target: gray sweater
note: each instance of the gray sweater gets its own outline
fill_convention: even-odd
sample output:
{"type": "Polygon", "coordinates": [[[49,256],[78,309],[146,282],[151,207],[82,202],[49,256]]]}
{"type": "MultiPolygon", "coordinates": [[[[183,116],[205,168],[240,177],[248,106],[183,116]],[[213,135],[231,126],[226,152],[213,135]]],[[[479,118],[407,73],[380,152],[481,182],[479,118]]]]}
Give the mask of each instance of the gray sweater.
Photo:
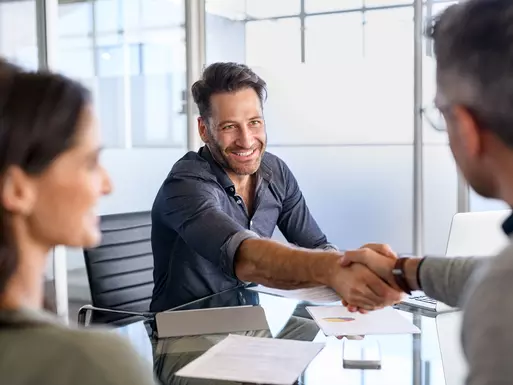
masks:
{"type": "Polygon", "coordinates": [[[428,258],[422,263],[420,271],[420,281],[423,289],[426,294],[449,305],[462,307],[464,311],[462,330],[462,346],[468,365],[467,385],[500,385],[513,384],[513,300],[508,300],[509,295],[513,295],[513,245],[509,245],[499,256],[492,258],[428,258]]]}
{"type": "Polygon", "coordinates": [[[81,330],[65,327],[49,314],[29,311],[0,311],[0,383],[13,385],[155,385],[151,364],[143,361],[124,339],[107,331],[81,330]]]}

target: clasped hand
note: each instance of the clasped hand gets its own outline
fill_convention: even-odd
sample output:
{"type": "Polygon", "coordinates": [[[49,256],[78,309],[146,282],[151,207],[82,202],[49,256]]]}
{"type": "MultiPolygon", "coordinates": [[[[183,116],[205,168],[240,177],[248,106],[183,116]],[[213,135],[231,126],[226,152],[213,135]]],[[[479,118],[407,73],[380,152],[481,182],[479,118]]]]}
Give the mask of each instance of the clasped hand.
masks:
{"type": "Polygon", "coordinates": [[[339,268],[335,270],[332,276],[332,281],[330,286],[341,296],[343,304],[352,312],[359,311],[363,313],[385,307],[397,303],[401,300],[401,292],[395,283],[392,274],[392,270],[394,266],[397,256],[388,245],[380,244],[366,244],[361,248],[356,250],[346,251],[339,261],[339,268]]]}

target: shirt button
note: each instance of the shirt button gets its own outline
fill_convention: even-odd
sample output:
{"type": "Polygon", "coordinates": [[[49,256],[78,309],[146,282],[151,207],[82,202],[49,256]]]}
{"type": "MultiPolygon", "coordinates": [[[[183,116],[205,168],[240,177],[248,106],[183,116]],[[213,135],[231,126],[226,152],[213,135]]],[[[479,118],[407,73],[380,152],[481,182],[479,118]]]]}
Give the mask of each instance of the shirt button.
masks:
{"type": "Polygon", "coordinates": [[[254,226],[253,225],[253,221],[250,221],[250,227],[254,226]]]}
{"type": "Polygon", "coordinates": [[[235,192],[235,188],[234,187],[230,187],[230,190],[232,193],[235,192]]]}
{"type": "Polygon", "coordinates": [[[237,204],[240,204],[238,205],[242,204],[242,201],[241,200],[237,200],[237,204]]]}

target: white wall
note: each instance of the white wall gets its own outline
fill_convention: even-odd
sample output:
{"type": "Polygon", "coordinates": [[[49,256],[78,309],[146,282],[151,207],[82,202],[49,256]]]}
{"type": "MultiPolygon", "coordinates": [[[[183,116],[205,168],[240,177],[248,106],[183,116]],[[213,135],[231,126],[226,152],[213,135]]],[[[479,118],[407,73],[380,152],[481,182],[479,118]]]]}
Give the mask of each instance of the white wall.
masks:
{"type": "Polygon", "coordinates": [[[497,200],[493,199],[487,199],[482,197],[478,195],[475,191],[471,190],[470,197],[470,207],[471,211],[482,211],[499,210],[510,209],[507,204],[502,201],[497,200]]]}
{"type": "Polygon", "coordinates": [[[176,161],[185,154],[186,149],[161,149],[157,149],[105,150],[102,161],[110,174],[114,185],[114,190],[112,194],[104,198],[100,203],[100,215],[147,210],[150,209],[158,189],[176,161]]]}
{"type": "MultiPolygon", "coordinates": [[[[412,84],[410,79],[401,80],[401,68],[394,69],[393,63],[356,60],[331,67],[325,64],[321,69],[317,64],[267,68],[253,67],[269,83],[269,98],[264,110],[268,132],[269,150],[285,160],[296,176],[313,214],[331,242],[342,248],[356,248],[367,242],[388,242],[397,252],[412,253],[413,243],[413,109],[411,103],[412,84]]],[[[444,254],[451,220],[457,208],[456,168],[444,136],[434,135],[427,126],[424,149],[424,253],[444,254]]]]}
{"type": "MultiPolygon", "coordinates": [[[[341,248],[356,248],[368,242],[381,242],[390,244],[398,253],[412,253],[413,221],[413,164],[412,159],[413,149],[411,145],[399,146],[376,145],[371,147],[367,146],[359,146],[269,147],[269,151],[279,156],[286,161],[298,180],[312,213],[329,240],[341,248]]],[[[425,150],[424,222],[425,254],[445,255],[446,243],[452,217],[456,211],[457,202],[456,185],[456,173],[450,152],[446,146],[427,146],[425,150]]],[[[284,239],[278,232],[275,239],[284,239]]]]}
{"type": "Polygon", "coordinates": [[[245,40],[246,36],[244,22],[235,20],[231,20],[225,17],[206,13],[206,56],[207,64],[219,61],[224,61],[245,62],[245,40]]]}

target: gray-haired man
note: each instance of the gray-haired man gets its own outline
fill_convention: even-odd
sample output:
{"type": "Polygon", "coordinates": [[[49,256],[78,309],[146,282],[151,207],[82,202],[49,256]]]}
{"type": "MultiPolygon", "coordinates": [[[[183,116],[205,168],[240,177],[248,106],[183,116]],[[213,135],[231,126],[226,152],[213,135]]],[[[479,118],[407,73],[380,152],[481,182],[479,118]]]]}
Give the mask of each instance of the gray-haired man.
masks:
{"type": "MultiPolygon", "coordinates": [[[[435,102],[446,120],[451,150],[458,165],[472,187],[482,196],[500,199],[513,206],[513,0],[470,0],[450,7],[436,20],[428,35],[433,39],[437,61],[437,94],[435,102]]],[[[469,369],[466,385],[513,384],[513,302],[507,299],[513,292],[513,243],[495,258],[483,260],[476,258],[411,258],[400,261],[387,258],[368,248],[346,253],[344,263],[358,262],[366,265],[391,284],[406,291],[421,289],[429,296],[453,306],[464,306],[464,314],[462,342],[469,369]],[[392,273],[394,266],[399,268],[394,275],[392,273]]],[[[507,235],[513,237],[513,215],[502,225],[507,235]]]]}

